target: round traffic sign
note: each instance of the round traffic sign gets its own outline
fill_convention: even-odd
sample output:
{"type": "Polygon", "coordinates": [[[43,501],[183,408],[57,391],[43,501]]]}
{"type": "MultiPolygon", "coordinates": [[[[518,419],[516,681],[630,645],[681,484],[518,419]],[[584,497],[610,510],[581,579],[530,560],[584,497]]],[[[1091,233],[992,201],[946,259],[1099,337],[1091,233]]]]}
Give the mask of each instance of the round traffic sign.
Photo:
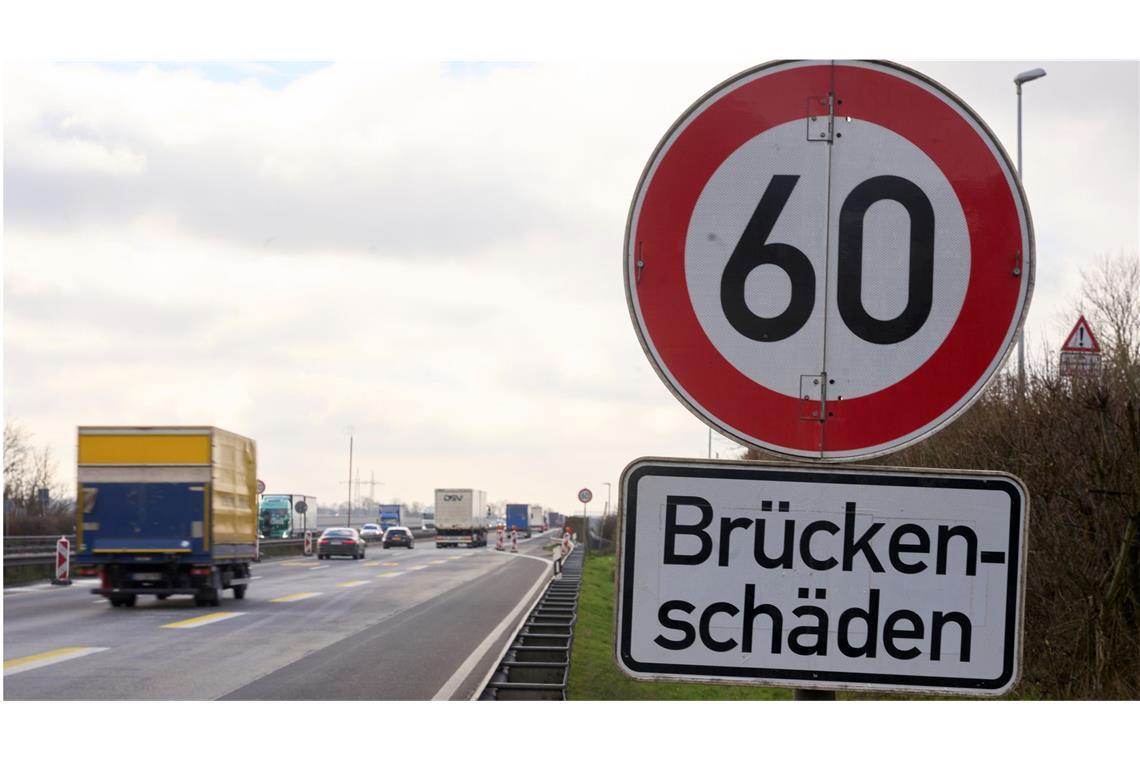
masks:
{"type": "Polygon", "coordinates": [[[256,484],[256,488],[257,494],[261,494],[265,491],[266,485],[261,479],[257,479],[256,484]]]}
{"type": "Polygon", "coordinates": [[[630,209],[625,246],[625,281],[630,313],[642,346],[659,375],[678,399],[717,430],[741,443],[804,458],[859,459],[902,448],[936,431],[964,411],[1008,355],[1027,310],[1033,279],[1033,237],[1026,200],[1011,163],[991,131],[962,101],[930,79],[895,64],[864,62],[786,62],[761,65],[724,82],[695,103],[668,131],[645,168],[630,209]]]}
{"type": "Polygon", "coordinates": [[[582,488],[578,493],[578,498],[581,503],[586,504],[592,500],[592,492],[587,488],[582,488]]]}

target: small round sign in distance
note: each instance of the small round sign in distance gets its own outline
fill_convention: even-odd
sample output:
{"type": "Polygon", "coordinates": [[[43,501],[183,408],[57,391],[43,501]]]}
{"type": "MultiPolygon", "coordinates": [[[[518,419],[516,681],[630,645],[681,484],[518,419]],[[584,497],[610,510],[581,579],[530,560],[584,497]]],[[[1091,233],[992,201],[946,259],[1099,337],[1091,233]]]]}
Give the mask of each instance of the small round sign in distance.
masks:
{"type": "Polygon", "coordinates": [[[589,503],[592,499],[592,494],[591,490],[587,488],[582,488],[578,493],[578,498],[580,502],[584,504],[589,503]]]}
{"type": "Polygon", "coordinates": [[[715,87],[678,119],[652,154],[630,205],[623,272],[630,314],[643,349],[662,380],[681,402],[719,432],[741,443],[800,458],[854,460],[896,451],[938,431],[966,409],[1006,359],[1027,312],[1034,274],[1034,244],[1028,207],[1015,170],[993,133],[960,99],[922,74],[888,62],[791,61],[759,65],[715,87]]]}
{"type": "Polygon", "coordinates": [[[266,485],[261,479],[257,479],[256,484],[256,488],[257,494],[261,494],[266,490],[266,485]]]}

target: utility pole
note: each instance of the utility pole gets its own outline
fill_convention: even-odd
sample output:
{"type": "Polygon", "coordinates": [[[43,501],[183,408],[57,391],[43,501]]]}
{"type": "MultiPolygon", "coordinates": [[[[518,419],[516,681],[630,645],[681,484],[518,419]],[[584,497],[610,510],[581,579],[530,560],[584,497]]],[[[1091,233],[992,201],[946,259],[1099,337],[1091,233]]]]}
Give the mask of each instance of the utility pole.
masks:
{"type": "Polygon", "coordinates": [[[351,528],[352,498],[352,477],[353,455],[353,433],[350,431],[349,469],[348,472],[349,485],[348,502],[348,519],[347,526],[351,528]]]}

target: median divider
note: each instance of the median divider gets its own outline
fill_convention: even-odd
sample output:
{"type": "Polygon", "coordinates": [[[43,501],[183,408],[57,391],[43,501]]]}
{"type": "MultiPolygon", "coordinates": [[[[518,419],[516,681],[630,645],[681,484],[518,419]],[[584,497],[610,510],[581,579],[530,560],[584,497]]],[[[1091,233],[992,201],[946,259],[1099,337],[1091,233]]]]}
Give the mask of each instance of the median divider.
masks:
{"type": "Polygon", "coordinates": [[[528,615],[478,698],[483,701],[540,700],[565,701],[572,643],[581,583],[583,552],[574,547],[561,560],[561,574],[556,574],[528,615]]]}

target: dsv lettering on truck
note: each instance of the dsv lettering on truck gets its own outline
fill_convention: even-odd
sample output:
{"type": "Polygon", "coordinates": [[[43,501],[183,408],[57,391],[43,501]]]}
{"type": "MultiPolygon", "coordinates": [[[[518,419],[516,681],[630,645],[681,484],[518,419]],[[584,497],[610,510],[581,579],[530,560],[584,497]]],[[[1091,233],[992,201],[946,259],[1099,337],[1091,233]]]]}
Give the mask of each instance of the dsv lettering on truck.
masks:
{"type": "Polygon", "coordinates": [[[1027,498],[1022,482],[1007,473],[833,468],[742,463],[724,464],[692,460],[640,459],[628,466],[622,477],[622,532],[619,564],[617,662],[629,676],[650,680],[731,681],[800,687],[997,695],[1012,689],[1019,671],[1027,498]]]}

